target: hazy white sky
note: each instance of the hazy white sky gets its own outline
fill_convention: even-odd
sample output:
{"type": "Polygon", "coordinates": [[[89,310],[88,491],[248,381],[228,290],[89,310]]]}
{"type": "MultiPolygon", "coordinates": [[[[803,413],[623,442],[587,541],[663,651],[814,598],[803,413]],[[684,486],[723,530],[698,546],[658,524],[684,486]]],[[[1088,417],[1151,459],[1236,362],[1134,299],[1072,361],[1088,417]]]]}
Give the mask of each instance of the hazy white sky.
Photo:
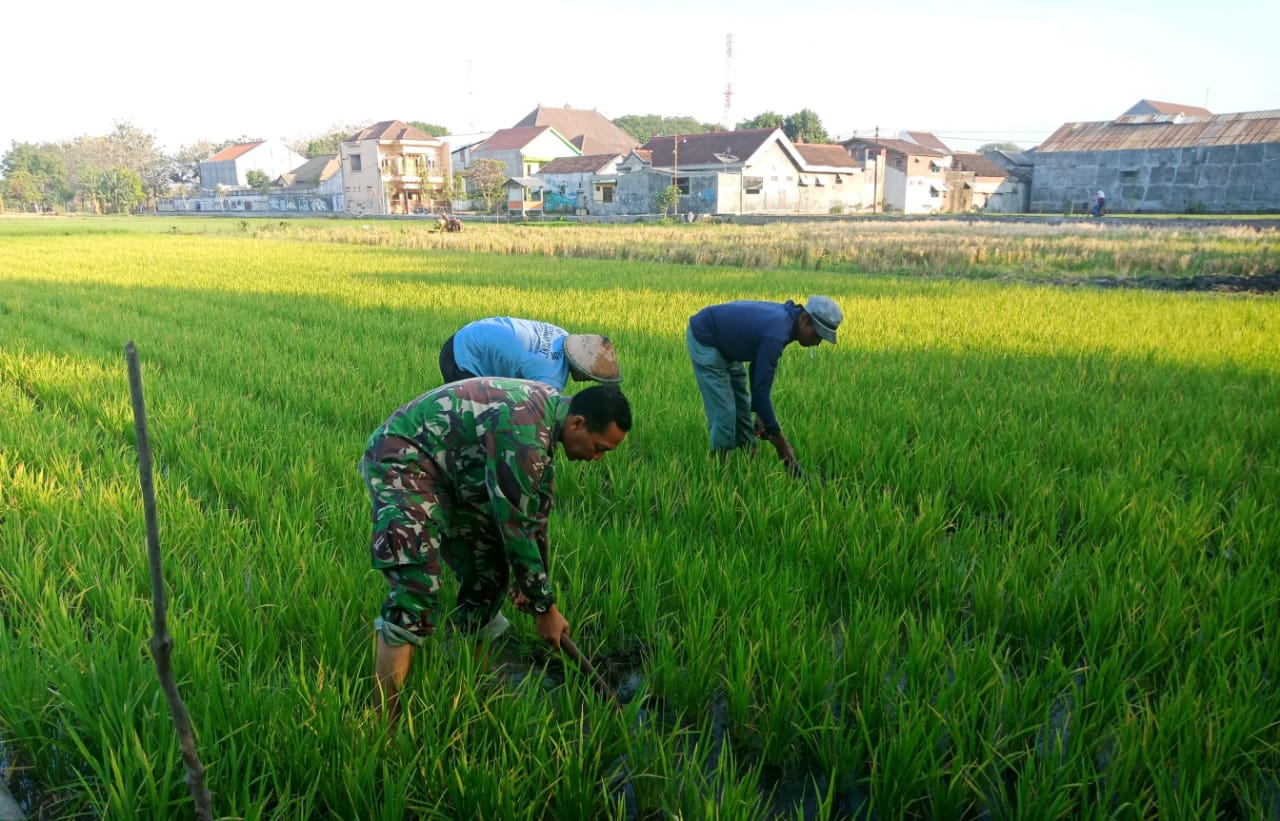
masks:
{"type": "Polygon", "coordinates": [[[324,133],[333,126],[391,119],[427,121],[460,133],[509,127],[539,104],[594,108],[606,116],[661,114],[722,123],[728,84],[734,123],[768,110],[785,115],[810,107],[833,137],[907,129],[932,131],[961,151],[995,140],[1034,146],[1063,122],[1111,119],[1142,98],[1199,105],[1221,113],[1280,108],[1280,3],[1275,0],[994,0],[861,3],[856,0],[594,0],[362,3],[321,0],[265,0],[216,4],[164,0],[26,0],[4,11],[4,79],[0,89],[0,154],[14,142],[42,142],[110,132],[116,122],[129,122],[154,135],[164,149],[243,136],[292,140],[324,133]],[[728,34],[733,36],[732,60],[725,55],[728,34]]]}

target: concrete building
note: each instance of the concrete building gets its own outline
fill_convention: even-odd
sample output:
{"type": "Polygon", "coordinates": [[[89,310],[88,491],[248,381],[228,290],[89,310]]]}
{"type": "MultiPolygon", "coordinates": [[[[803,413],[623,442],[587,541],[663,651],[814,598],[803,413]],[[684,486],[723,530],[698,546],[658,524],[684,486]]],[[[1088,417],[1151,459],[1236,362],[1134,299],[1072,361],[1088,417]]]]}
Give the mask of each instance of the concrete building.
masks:
{"type": "Polygon", "coordinates": [[[1142,101],[1129,111],[1141,110],[1154,113],[1127,113],[1110,121],[1065,123],[1036,149],[1030,203],[1032,212],[1077,212],[1087,209],[1098,191],[1104,192],[1108,211],[1164,213],[1262,213],[1280,211],[1280,110],[1274,110],[1215,115],[1195,107],[1142,101]]]}
{"type": "Polygon", "coordinates": [[[237,144],[225,148],[199,163],[200,189],[202,196],[211,196],[226,189],[247,189],[249,185],[247,176],[250,171],[262,171],[270,180],[306,162],[306,158],[276,140],[263,140],[237,144]]]}
{"type": "Polygon", "coordinates": [[[546,164],[557,158],[580,156],[582,152],[553,127],[544,125],[501,129],[482,142],[471,147],[469,160],[472,164],[481,159],[496,159],[505,163],[508,177],[532,177],[546,164]]]}
{"type": "Polygon", "coordinates": [[[617,153],[607,153],[577,157],[564,157],[554,159],[538,171],[537,176],[546,183],[547,189],[544,195],[544,209],[549,212],[575,213],[582,214],[601,213],[614,202],[617,184],[617,168],[624,155],[617,153]]]}
{"type": "Polygon", "coordinates": [[[357,215],[380,215],[424,213],[447,210],[450,206],[446,195],[451,179],[450,151],[447,142],[397,120],[376,123],[348,137],[338,147],[346,212],[357,215]]]}
{"type": "Polygon", "coordinates": [[[950,154],[914,141],[896,138],[867,138],[855,137],[840,143],[855,159],[864,158],[864,164],[879,164],[883,170],[880,175],[881,182],[876,193],[876,212],[915,214],[937,213],[947,210],[949,186],[947,180],[952,161],[950,154]]]}
{"type": "Polygon", "coordinates": [[[339,154],[321,155],[278,177],[268,197],[269,207],[272,211],[338,213],[345,211],[342,169],[339,154]]]}

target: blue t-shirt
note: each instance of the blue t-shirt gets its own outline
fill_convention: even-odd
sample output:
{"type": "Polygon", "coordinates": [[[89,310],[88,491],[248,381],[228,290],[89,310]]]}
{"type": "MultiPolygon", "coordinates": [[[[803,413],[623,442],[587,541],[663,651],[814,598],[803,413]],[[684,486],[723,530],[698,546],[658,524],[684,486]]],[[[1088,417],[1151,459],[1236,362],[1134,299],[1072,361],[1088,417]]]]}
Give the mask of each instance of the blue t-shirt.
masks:
{"type": "Polygon", "coordinates": [[[737,301],[706,307],[691,317],[689,327],[695,339],[703,345],[714,348],[729,362],[750,362],[749,371],[753,410],[760,418],[768,434],[780,431],[772,406],[771,391],[778,363],[786,345],[795,339],[797,320],[802,308],[789,299],[785,304],[761,301],[737,301]]]}
{"type": "Polygon", "coordinates": [[[492,317],[468,323],[454,335],[454,358],[459,368],[478,376],[515,378],[540,381],[562,392],[569,378],[569,363],[564,354],[564,344],[568,331],[545,322],[507,317],[492,317]]]}

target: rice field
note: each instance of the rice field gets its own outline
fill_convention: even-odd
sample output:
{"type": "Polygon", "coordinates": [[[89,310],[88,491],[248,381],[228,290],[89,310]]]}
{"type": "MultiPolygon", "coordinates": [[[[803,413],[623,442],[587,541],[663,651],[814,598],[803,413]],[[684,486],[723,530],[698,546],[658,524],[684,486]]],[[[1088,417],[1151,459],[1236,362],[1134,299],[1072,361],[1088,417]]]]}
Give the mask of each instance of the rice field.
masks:
{"type": "Polygon", "coordinates": [[[597,226],[472,225],[448,235],[411,222],[4,218],[0,227],[0,772],[34,818],[173,818],[192,814],[177,740],[150,656],[151,602],[124,344],[135,340],[143,367],[176,670],[219,817],[249,819],[1280,818],[1280,304],[1275,296],[1087,288],[1090,278],[1263,276],[1280,270],[1277,229],[891,223],[597,226]],[[613,339],[636,421],[624,444],[599,464],[561,461],[551,531],[553,578],[575,639],[622,696],[621,712],[538,642],[530,619],[515,613],[496,668],[480,670],[462,638],[443,638],[416,655],[402,721],[390,734],[374,708],[372,624],[385,584],[368,566],[368,502],[354,466],[367,436],[396,407],[438,384],[438,346],[467,320],[509,313],[613,339]],[[722,464],[710,457],[700,402],[682,339],[688,316],[706,304],[743,298],[802,300],[814,292],[835,297],[846,313],[838,347],[788,348],[774,387],[775,408],[807,474],[794,482],[767,449],[722,464]]]}

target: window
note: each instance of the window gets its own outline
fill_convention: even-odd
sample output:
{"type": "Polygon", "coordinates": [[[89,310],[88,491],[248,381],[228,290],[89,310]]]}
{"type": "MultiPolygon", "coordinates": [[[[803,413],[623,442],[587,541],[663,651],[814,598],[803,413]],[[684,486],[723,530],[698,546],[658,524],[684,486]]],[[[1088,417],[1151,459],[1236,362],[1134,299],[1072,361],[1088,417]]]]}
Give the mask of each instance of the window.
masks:
{"type": "Polygon", "coordinates": [[[603,187],[602,192],[602,201],[606,203],[612,203],[614,200],[614,186],[611,185],[603,187]]]}
{"type": "Polygon", "coordinates": [[[352,154],[350,157],[352,171],[362,171],[362,158],[360,154],[352,154]]]}

